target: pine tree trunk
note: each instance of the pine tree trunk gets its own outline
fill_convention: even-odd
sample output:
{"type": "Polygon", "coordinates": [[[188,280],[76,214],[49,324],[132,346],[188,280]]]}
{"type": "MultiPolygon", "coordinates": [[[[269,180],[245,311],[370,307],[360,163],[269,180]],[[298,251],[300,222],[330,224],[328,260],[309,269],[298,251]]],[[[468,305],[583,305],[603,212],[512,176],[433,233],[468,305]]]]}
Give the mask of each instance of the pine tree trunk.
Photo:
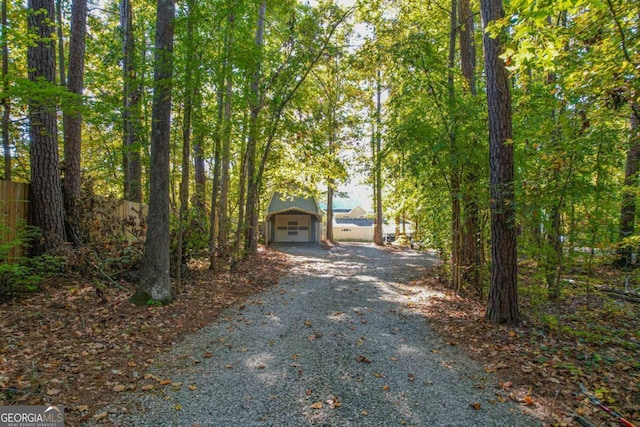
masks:
{"type": "MultiPolygon", "coordinates": [[[[58,154],[57,119],[54,100],[31,100],[29,107],[29,121],[31,173],[30,202],[31,224],[41,229],[43,239],[35,239],[32,250],[36,256],[65,243],[64,213],[58,154]]],[[[33,43],[28,48],[29,79],[35,84],[46,84],[55,85],[55,50],[53,28],[50,24],[55,18],[55,6],[53,0],[29,0],[28,32],[34,35],[33,43]]]]}
{"type": "MultiPolygon", "coordinates": [[[[487,82],[487,94],[489,125],[490,158],[491,226],[492,235],[490,292],[486,317],[493,322],[515,325],[520,323],[517,289],[517,259],[514,188],[514,165],[512,135],[511,98],[507,71],[501,55],[503,50],[499,38],[492,38],[486,30],[484,34],[485,67],[487,82]]],[[[504,17],[502,0],[481,0],[481,9],[485,30],[487,25],[504,17]]]]}
{"type": "Polygon", "coordinates": [[[157,7],[154,91],[153,99],[151,145],[149,211],[147,222],[147,231],[141,278],[134,300],[138,303],[146,303],[149,298],[167,303],[174,298],[170,281],[170,242],[169,167],[172,81],[173,73],[173,36],[175,5],[173,0],[158,0],[157,7]]]}
{"type": "Polygon", "coordinates": [[[81,153],[82,131],[82,116],[81,111],[84,80],[84,67],[87,9],[87,0],[73,0],[72,7],[71,32],[69,47],[69,65],[67,86],[69,91],[77,96],[77,105],[72,106],[65,111],[63,116],[64,134],[64,157],[65,161],[64,176],[64,202],[68,232],[68,237],[71,242],[78,243],[82,236],[82,232],[79,228],[79,221],[80,213],[77,206],[81,195],[81,153]]]}
{"type": "Polygon", "coordinates": [[[140,125],[142,120],[140,112],[141,88],[137,76],[134,35],[133,31],[132,8],[130,0],[120,0],[120,24],[122,35],[123,63],[123,129],[123,147],[124,199],[137,202],[142,202],[142,181],[140,152],[141,148],[140,125]]]}

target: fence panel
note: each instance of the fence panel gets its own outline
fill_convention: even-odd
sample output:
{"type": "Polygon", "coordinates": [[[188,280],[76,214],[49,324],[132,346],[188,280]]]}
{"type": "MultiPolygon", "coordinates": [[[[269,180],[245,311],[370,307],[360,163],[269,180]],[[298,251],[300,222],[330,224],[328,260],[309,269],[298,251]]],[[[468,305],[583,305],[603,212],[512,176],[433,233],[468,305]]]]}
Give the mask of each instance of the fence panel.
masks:
{"type": "MultiPolygon", "coordinates": [[[[0,210],[2,218],[2,226],[0,229],[0,244],[4,244],[13,240],[17,237],[17,231],[21,225],[27,224],[28,218],[28,214],[29,184],[0,180],[0,210]]],[[[23,247],[19,246],[13,246],[8,253],[8,258],[18,257],[23,255],[23,247]]]]}
{"type": "MultiPolygon", "coordinates": [[[[0,212],[2,224],[0,228],[0,245],[13,241],[17,236],[17,232],[20,226],[28,223],[28,212],[29,184],[0,180],[0,212]]],[[[146,216],[148,208],[147,205],[124,200],[119,203],[117,210],[113,214],[113,218],[118,218],[125,219],[133,217],[136,225],[139,225],[139,215],[146,216]]],[[[8,254],[9,259],[25,255],[23,246],[13,246],[10,250],[8,254]]],[[[126,238],[133,238],[133,234],[128,230],[125,229],[126,238]]]]}

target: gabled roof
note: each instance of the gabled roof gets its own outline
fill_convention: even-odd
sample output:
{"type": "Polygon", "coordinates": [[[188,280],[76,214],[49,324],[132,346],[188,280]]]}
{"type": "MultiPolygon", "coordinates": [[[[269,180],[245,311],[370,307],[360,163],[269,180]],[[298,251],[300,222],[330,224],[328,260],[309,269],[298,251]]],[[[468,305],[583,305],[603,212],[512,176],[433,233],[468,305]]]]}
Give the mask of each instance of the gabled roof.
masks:
{"type": "Polygon", "coordinates": [[[292,214],[308,214],[321,219],[323,211],[320,208],[314,197],[310,196],[285,196],[279,192],[275,192],[272,197],[268,206],[266,218],[267,219],[274,215],[279,214],[291,213],[292,214]]]}

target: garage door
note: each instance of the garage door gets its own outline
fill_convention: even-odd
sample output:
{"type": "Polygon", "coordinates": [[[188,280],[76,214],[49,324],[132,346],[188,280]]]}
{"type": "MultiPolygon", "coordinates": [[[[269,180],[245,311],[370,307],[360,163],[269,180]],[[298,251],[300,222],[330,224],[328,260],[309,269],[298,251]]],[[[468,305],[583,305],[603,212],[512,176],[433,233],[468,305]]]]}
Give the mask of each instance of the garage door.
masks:
{"type": "Polygon", "coordinates": [[[310,242],[310,215],[276,215],[275,221],[276,231],[276,242],[310,242]]]}

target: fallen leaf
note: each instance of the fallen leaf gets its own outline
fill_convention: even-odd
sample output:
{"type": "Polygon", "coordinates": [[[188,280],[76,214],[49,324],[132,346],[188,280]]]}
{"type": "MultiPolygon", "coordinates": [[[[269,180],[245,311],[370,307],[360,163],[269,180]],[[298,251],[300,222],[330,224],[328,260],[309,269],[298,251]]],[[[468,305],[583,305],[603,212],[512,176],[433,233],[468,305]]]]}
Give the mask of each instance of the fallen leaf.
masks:
{"type": "Polygon", "coordinates": [[[235,367],[231,364],[225,364],[225,368],[229,369],[233,369],[235,367]]]}
{"type": "Polygon", "coordinates": [[[415,375],[412,373],[408,373],[408,380],[412,382],[415,381],[415,375]]]}
{"type": "Polygon", "coordinates": [[[308,318],[304,323],[306,327],[310,327],[308,328],[312,327],[311,321],[308,318]]]}
{"type": "Polygon", "coordinates": [[[512,385],[512,382],[511,381],[507,381],[507,382],[499,382],[501,389],[505,390],[509,389],[512,385]]]}
{"type": "Polygon", "coordinates": [[[93,418],[96,420],[101,420],[107,417],[108,416],[108,412],[105,411],[94,415],[93,418]]]}
{"type": "Polygon", "coordinates": [[[182,410],[182,406],[179,404],[177,404],[174,406],[175,410],[179,411],[182,410]]]}
{"type": "Polygon", "coordinates": [[[188,385],[188,389],[192,391],[197,389],[198,388],[194,385],[188,385]]]}
{"type": "Polygon", "coordinates": [[[397,357],[391,356],[390,359],[392,361],[398,361],[399,359],[397,357]]]}
{"type": "Polygon", "coordinates": [[[473,408],[475,410],[480,410],[481,408],[481,403],[473,402],[475,403],[470,403],[470,405],[469,406],[473,408]]]}
{"type": "Polygon", "coordinates": [[[310,389],[306,389],[305,393],[308,397],[309,396],[312,394],[312,390],[310,389]]]}
{"type": "Polygon", "coordinates": [[[60,393],[60,390],[55,388],[50,388],[52,389],[48,389],[46,393],[50,396],[56,395],[60,393]]]}
{"type": "Polygon", "coordinates": [[[120,392],[124,391],[126,387],[125,386],[121,384],[118,384],[114,386],[113,389],[114,392],[120,392]]]}
{"type": "Polygon", "coordinates": [[[145,385],[141,387],[141,390],[146,391],[152,390],[154,387],[154,385],[152,384],[147,384],[149,385],[145,385]]]}
{"type": "Polygon", "coordinates": [[[535,405],[535,403],[530,395],[526,395],[523,400],[524,402],[527,406],[531,406],[535,405]]]}
{"type": "Polygon", "coordinates": [[[384,385],[382,388],[383,390],[388,391],[390,389],[389,385],[384,385]]]}
{"type": "Polygon", "coordinates": [[[365,410],[363,410],[360,414],[363,416],[367,416],[368,414],[369,413],[365,410]]]}
{"type": "Polygon", "coordinates": [[[206,358],[210,358],[214,355],[210,352],[205,352],[207,353],[204,353],[203,357],[206,358]]]}
{"type": "Polygon", "coordinates": [[[172,380],[169,380],[165,379],[160,381],[160,385],[164,386],[167,385],[171,384],[172,382],[172,380]]]}
{"type": "Polygon", "coordinates": [[[361,355],[360,354],[357,358],[357,361],[363,363],[372,363],[372,361],[365,356],[361,355]]]}
{"type": "Polygon", "coordinates": [[[322,409],[323,407],[323,403],[321,402],[316,402],[309,407],[312,409],[322,409]]]}

